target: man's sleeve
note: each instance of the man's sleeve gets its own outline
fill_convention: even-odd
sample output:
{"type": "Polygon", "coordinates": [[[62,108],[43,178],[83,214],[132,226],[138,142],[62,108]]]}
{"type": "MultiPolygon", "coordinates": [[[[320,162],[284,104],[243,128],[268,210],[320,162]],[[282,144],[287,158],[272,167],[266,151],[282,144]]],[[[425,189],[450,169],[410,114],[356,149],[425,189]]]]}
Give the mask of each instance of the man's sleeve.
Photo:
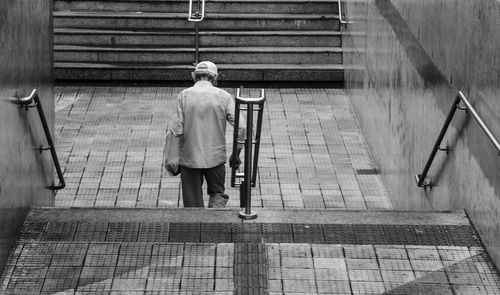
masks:
{"type": "MultiPolygon", "coordinates": [[[[244,142],[246,135],[246,122],[244,118],[241,114],[241,111],[239,117],[238,139],[239,143],[237,148],[242,149],[244,146],[243,142],[244,142]]],[[[230,95],[228,94],[227,116],[226,117],[228,122],[234,127],[235,111],[235,102],[234,98],[230,95]]]]}
{"type": "Polygon", "coordinates": [[[170,127],[175,136],[180,136],[183,134],[184,120],[184,115],[182,101],[182,94],[181,92],[178,96],[177,100],[176,111],[174,117],[170,123],[170,127]]]}

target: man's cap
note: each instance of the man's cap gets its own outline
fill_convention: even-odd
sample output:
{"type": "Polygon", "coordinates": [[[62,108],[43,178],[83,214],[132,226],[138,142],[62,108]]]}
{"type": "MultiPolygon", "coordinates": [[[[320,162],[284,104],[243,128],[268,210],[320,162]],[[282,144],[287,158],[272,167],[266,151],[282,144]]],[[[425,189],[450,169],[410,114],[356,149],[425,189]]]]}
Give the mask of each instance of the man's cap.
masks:
{"type": "Polygon", "coordinates": [[[200,73],[205,73],[210,74],[214,76],[216,76],[218,75],[217,66],[213,63],[209,61],[202,61],[196,65],[194,72],[195,74],[200,73]]]}

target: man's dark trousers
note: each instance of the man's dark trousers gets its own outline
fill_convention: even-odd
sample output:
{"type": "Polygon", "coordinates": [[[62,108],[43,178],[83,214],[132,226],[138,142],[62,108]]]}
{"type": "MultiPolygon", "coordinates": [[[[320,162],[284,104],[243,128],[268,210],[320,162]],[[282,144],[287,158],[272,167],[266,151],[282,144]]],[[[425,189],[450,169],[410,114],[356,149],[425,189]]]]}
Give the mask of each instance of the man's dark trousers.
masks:
{"type": "Polygon", "coordinates": [[[183,197],[184,207],[204,207],[202,187],[203,183],[203,178],[205,178],[207,182],[207,193],[210,197],[209,203],[208,207],[219,208],[224,208],[229,197],[225,193],[225,168],[224,164],[222,164],[213,168],[203,169],[195,169],[181,166],[181,177],[183,197]]]}

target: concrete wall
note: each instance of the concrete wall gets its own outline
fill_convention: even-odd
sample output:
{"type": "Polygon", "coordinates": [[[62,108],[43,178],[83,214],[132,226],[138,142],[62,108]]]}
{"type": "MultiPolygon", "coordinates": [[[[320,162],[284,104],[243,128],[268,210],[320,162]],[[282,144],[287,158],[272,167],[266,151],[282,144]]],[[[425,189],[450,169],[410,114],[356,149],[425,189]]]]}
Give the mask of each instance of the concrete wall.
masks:
{"type": "Polygon", "coordinates": [[[350,71],[346,73],[346,85],[353,98],[353,102],[364,132],[382,172],[395,207],[399,209],[430,210],[465,209],[479,232],[496,264],[500,266],[500,157],[481,129],[471,117],[460,111],[456,114],[444,139],[443,147],[447,142],[453,150],[450,154],[439,152],[429,174],[435,186],[428,190],[416,187],[413,176],[421,172],[458,90],[463,91],[495,136],[500,137],[500,20],[500,2],[496,0],[430,0],[424,1],[402,0],[357,0],[346,4],[346,15],[356,19],[356,23],[349,25],[347,41],[352,42],[364,58],[345,62],[361,66],[364,71],[350,71]],[[352,36],[360,32],[366,33],[361,42],[352,36]]]}
{"type": "Polygon", "coordinates": [[[47,206],[53,205],[53,192],[46,188],[53,181],[53,166],[49,152],[39,153],[33,149],[46,143],[36,109],[26,111],[13,104],[10,97],[20,97],[28,95],[34,87],[38,90],[47,119],[54,135],[54,100],[52,76],[52,0],[0,0],[0,7],[0,194],[0,272],[18,228],[31,204],[47,206]]]}

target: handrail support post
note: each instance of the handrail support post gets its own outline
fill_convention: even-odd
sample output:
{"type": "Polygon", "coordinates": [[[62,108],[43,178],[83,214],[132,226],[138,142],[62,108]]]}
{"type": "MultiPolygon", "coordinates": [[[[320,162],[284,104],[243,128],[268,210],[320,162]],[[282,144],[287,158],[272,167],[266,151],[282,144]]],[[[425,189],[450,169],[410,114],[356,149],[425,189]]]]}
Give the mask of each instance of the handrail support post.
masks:
{"type": "Polygon", "coordinates": [[[239,217],[244,220],[248,220],[257,218],[257,213],[251,210],[251,190],[256,184],[256,176],[258,168],[259,147],[263,117],[263,109],[265,98],[264,89],[261,90],[261,96],[258,98],[245,98],[241,97],[242,86],[237,91],[235,102],[235,118],[233,138],[233,155],[237,152],[239,125],[239,116],[241,110],[247,110],[246,131],[246,137],[244,143],[244,171],[243,175],[237,175],[236,168],[232,166],[231,175],[231,186],[234,187],[236,177],[242,177],[243,179],[240,184],[240,207],[245,209],[239,212],[239,217]],[[254,111],[258,111],[256,124],[255,141],[253,137],[253,129],[254,111]],[[245,104],[245,107],[240,106],[245,104]]]}
{"type": "Polygon", "coordinates": [[[193,1],[195,0],[189,0],[189,4],[188,21],[196,23],[195,24],[195,60],[194,65],[197,65],[199,62],[199,23],[204,20],[205,12],[205,0],[196,0],[197,5],[196,10],[197,11],[193,12],[193,1]]]}
{"type": "Polygon", "coordinates": [[[199,62],[199,22],[196,22],[195,25],[195,61],[194,65],[197,65],[199,62]]]}

